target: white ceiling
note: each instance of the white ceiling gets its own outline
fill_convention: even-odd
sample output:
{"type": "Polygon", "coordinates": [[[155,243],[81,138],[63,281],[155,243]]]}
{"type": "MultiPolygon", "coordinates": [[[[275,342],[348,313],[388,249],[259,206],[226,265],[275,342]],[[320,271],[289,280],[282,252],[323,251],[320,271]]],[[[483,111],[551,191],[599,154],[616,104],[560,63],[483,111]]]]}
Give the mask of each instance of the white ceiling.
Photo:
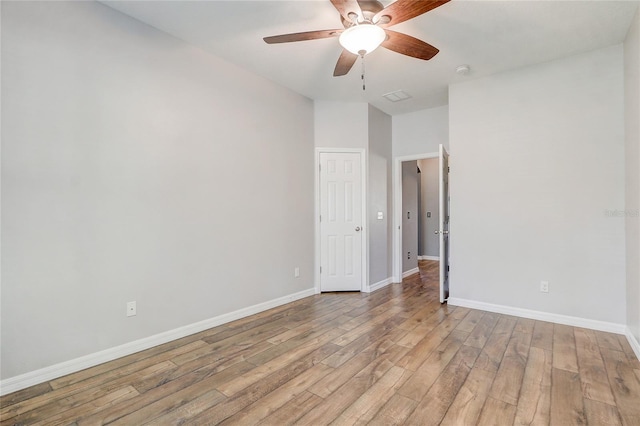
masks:
{"type": "Polygon", "coordinates": [[[332,73],[341,50],[337,38],[271,45],[264,43],[262,38],[266,36],[313,30],[342,28],[339,15],[329,0],[253,1],[102,1],[107,5],[150,25],[276,82],[312,99],[368,102],[386,113],[394,115],[446,104],[448,84],[572,55],[620,43],[624,40],[639,1],[523,1],[519,0],[501,1],[454,0],[421,16],[391,28],[423,40],[439,48],[441,52],[428,62],[412,58],[381,48],[366,56],[366,91],[362,91],[360,61],[345,77],[333,77],[332,73]],[[401,89],[410,94],[412,99],[394,103],[383,98],[382,94],[401,89]],[[465,77],[455,74],[455,68],[462,64],[470,64],[472,73],[465,77]]]}

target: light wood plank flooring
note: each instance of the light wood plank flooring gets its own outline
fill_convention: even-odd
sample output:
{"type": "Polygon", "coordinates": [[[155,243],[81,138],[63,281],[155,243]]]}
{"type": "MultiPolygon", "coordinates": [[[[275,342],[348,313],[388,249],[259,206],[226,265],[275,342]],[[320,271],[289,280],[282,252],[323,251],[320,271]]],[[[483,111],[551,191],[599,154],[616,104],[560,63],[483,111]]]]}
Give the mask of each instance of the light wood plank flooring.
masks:
{"type": "Polygon", "coordinates": [[[549,424],[640,425],[640,364],[623,336],[439,304],[437,300],[438,262],[420,261],[420,273],[369,295],[356,293],[326,294],[314,296],[2,397],[1,424],[126,425],[165,424],[362,425],[416,424],[473,425],[549,424]]]}

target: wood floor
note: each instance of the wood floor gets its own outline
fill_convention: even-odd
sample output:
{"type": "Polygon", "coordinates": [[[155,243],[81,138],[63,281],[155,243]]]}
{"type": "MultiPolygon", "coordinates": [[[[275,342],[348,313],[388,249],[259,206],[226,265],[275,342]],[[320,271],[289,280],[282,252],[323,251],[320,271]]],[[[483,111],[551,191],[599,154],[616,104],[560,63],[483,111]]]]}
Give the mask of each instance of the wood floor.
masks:
{"type": "Polygon", "coordinates": [[[479,424],[640,425],[640,364],[623,336],[439,304],[437,300],[437,262],[420,261],[420,274],[368,295],[356,293],[318,295],[2,397],[1,424],[75,424],[80,425],[209,424],[270,425],[305,424],[365,425],[415,424],[472,425],[479,424]]]}

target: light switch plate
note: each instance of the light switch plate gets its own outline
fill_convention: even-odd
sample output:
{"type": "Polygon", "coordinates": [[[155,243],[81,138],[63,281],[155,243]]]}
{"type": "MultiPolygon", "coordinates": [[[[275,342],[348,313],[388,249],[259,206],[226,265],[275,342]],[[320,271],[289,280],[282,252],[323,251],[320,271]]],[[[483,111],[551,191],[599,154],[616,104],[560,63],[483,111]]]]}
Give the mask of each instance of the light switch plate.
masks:
{"type": "Polygon", "coordinates": [[[384,212],[381,211],[377,212],[377,218],[378,220],[382,220],[384,217],[383,213],[384,212]]]}

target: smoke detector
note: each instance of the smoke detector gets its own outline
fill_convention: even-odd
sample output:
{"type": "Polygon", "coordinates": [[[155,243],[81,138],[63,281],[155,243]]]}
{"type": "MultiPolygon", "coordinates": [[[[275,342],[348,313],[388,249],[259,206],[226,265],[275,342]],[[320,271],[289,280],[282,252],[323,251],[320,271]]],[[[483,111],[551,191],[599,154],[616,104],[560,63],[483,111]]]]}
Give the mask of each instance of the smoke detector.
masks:
{"type": "Polygon", "coordinates": [[[469,74],[470,72],[470,66],[465,64],[466,65],[461,65],[457,67],[455,71],[456,71],[457,74],[465,76],[469,74]]]}

